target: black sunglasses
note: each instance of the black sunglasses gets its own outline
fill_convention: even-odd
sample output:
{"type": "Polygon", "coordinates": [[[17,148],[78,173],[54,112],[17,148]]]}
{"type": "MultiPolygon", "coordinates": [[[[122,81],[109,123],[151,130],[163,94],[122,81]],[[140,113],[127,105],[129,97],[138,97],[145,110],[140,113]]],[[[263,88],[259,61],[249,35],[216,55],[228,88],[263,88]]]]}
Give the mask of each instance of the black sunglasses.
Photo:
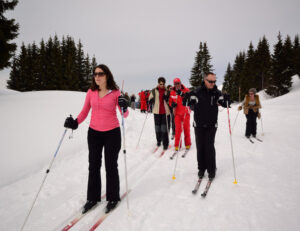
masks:
{"type": "Polygon", "coordinates": [[[208,82],[212,84],[216,83],[215,79],[214,81],[212,80],[207,80],[208,82]]]}
{"type": "Polygon", "coordinates": [[[101,77],[105,76],[105,73],[103,72],[95,72],[94,75],[94,77],[98,77],[97,76],[101,77]]]}

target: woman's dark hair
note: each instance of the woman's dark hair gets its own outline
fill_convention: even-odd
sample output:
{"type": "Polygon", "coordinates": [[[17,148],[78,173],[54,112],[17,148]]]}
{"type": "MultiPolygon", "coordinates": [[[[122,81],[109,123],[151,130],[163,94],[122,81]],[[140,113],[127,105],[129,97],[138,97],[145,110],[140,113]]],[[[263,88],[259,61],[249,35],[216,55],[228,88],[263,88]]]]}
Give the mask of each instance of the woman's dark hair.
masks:
{"type": "Polygon", "coordinates": [[[98,85],[96,84],[95,80],[94,75],[96,68],[100,68],[105,73],[107,81],[107,89],[112,90],[118,90],[119,88],[117,84],[115,83],[114,78],[110,70],[106,65],[102,64],[98,65],[93,69],[93,76],[92,80],[91,87],[90,87],[92,91],[99,90],[100,90],[98,85]]]}

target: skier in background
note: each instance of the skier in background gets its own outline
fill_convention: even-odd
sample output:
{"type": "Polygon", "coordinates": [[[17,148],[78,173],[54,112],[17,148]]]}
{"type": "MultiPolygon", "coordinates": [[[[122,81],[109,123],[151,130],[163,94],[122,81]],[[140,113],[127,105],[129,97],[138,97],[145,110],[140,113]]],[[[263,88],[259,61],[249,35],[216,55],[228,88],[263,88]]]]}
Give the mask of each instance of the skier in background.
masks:
{"type": "Polygon", "coordinates": [[[257,118],[261,118],[260,117],[259,109],[261,108],[261,104],[259,99],[259,95],[256,94],[256,90],[255,88],[251,88],[248,93],[245,97],[243,101],[241,106],[238,107],[238,110],[242,110],[243,106],[244,108],[244,113],[246,117],[247,120],[246,125],[246,130],[245,134],[246,138],[250,138],[251,134],[254,137],[256,137],[257,129],[257,118]]]}
{"type": "Polygon", "coordinates": [[[160,146],[162,141],[163,143],[163,149],[167,151],[169,144],[169,140],[168,136],[167,123],[168,117],[170,117],[170,112],[169,107],[166,101],[167,97],[167,90],[165,86],[165,82],[166,82],[164,77],[159,77],[158,80],[158,84],[156,88],[152,89],[152,90],[149,97],[149,103],[153,105],[153,107],[152,111],[154,115],[155,133],[156,131],[157,146],[160,146]]]}
{"type": "Polygon", "coordinates": [[[138,94],[140,98],[140,109],[141,113],[146,113],[147,109],[147,106],[145,93],[143,90],[138,94]]]}
{"type": "Polygon", "coordinates": [[[173,81],[174,85],[170,94],[169,103],[169,104],[172,108],[174,116],[175,124],[175,150],[178,151],[182,141],[180,137],[181,137],[182,129],[184,132],[184,137],[185,145],[186,149],[190,149],[191,144],[190,131],[190,108],[184,105],[183,105],[182,101],[185,93],[189,92],[189,89],[184,86],[179,78],[175,78],[173,81]]]}
{"type": "Polygon", "coordinates": [[[131,106],[132,109],[135,110],[135,103],[136,97],[133,93],[130,98],[131,106]]]}
{"type": "Polygon", "coordinates": [[[66,128],[77,129],[79,124],[85,120],[91,108],[92,110],[91,119],[88,134],[89,164],[89,170],[87,194],[87,201],[84,206],[82,213],[85,213],[97,204],[101,199],[101,186],[102,188],[100,171],[102,160],[102,151],[104,148],[104,152],[106,175],[106,198],[108,202],[106,206],[106,213],[114,209],[120,199],[119,191],[120,191],[119,175],[118,170],[118,157],[121,146],[121,135],[119,122],[117,118],[116,107],[121,111],[120,106],[123,110],[125,118],[129,113],[127,109],[128,103],[125,97],[120,95],[120,91],[114,80],[112,73],[106,65],[102,64],[96,67],[93,72],[93,76],[91,87],[87,92],[84,105],[82,110],[75,120],[71,117],[67,118],[64,125],[66,128]]]}

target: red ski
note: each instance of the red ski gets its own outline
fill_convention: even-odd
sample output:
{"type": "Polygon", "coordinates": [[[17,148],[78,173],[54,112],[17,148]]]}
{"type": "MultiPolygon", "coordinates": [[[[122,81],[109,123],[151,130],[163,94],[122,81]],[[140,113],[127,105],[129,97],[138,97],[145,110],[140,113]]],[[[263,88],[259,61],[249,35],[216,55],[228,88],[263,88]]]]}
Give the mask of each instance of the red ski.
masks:
{"type": "Polygon", "coordinates": [[[110,212],[103,215],[102,215],[92,227],[92,228],[89,229],[89,231],[93,231],[108,217],[119,205],[122,201],[127,195],[129,193],[130,193],[131,190],[128,190],[130,191],[124,193],[121,197],[121,200],[114,209],[110,211],[110,212]]]}
{"type": "MultiPolygon", "coordinates": [[[[77,223],[78,223],[78,221],[82,219],[85,215],[89,213],[89,212],[84,213],[84,214],[80,211],[73,220],[62,229],[62,231],[66,231],[70,229],[77,223]]],[[[106,197],[106,194],[105,194],[100,198],[103,199],[106,197]]],[[[95,207],[97,207],[96,205],[95,207]]]]}

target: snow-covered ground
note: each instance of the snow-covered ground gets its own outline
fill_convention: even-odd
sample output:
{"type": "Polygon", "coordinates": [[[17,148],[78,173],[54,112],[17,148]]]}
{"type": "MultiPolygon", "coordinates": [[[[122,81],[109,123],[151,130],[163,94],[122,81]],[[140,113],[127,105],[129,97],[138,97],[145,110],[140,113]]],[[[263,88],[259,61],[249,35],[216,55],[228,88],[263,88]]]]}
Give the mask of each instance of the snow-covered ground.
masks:
{"type": "MultiPolygon", "coordinates": [[[[258,121],[258,136],[264,141],[251,144],[244,136],[246,118],[240,111],[232,136],[238,184],[234,184],[233,168],[227,114],[227,110],[220,108],[219,117],[219,126],[216,137],[217,166],[219,170],[206,198],[191,193],[197,179],[196,151],[193,129],[191,125],[192,147],[186,158],[179,157],[175,175],[176,179],[172,179],[175,161],[168,159],[173,150],[168,150],[162,158],[158,158],[160,150],[153,154],[151,152],[155,145],[153,114],[146,115],[130,109],[130,116],[125,120],[128,179],[130,189],[128,210],[125,201],[111,214],[97,230],[125,231],[204,230],[230,231],[235,230],[299,230],[300,222],[300,157],[299,153],[300,147],[300,81],[295,75],[292,91],[284,96],[272,99],[261,93],[262,108],[263,136],[261,120],[258,121]],[[145,127],[138,149],[136,145],[145,119],[145,127]]],[[[26,215],[36,194],[64,131],[63,124],[66,117],[70,114],[77,116],[84,102],[85,93],[57,91],[47,91],[22,93],[0,90],[0,221],[0,230],[7,231],[20,230],[26,215]]],[[[24,230],[59,230],[70,221],[70,217],[85,203],[88,167],[87,133],[88,119],[73,133],[73,138],[69,139],[70,131],[68,131],[26,226],[24,230]]],[[[103,199],[102,204],[81,220],[72,230],[88,230],[96,219],[103,214],[105,203],[103,199]]],[[[125,191],[124,154],[120,151],[119,160],[119,170],[121,182],[121,193],[125,191]]],[[[230,112],[232,126],[237,115],[237,105],[233,105],[230,112]]],[[[102,177],[105,192],[105,170],[103,166],[102,177]]],[[[201,184],[200,192],[204,189],[205,183],[201,184]]]]}

